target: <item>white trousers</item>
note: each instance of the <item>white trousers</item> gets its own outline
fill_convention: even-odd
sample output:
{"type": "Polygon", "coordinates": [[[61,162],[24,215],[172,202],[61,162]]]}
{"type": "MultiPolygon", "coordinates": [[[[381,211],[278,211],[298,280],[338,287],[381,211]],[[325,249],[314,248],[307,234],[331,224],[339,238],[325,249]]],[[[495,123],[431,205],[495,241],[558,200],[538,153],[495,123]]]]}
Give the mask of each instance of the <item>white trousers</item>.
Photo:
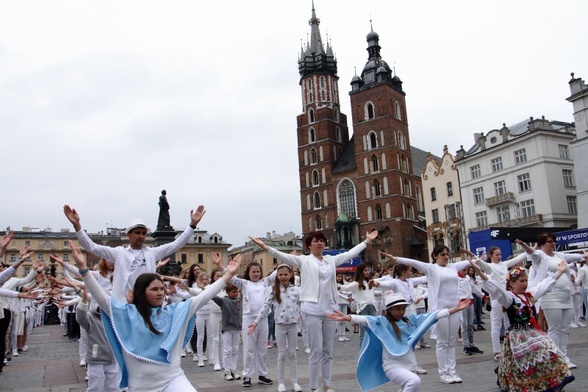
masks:
{"type": "Polygon", "coordinates": [[[241,338],[241,331],[237,330],[227,330],[222,333],[223,360],[224,370],[229,371],[235,373],[237,368],[238,357],[239,351],[239,346],[241,338]]]}
{"type": "Polygon", "coordinates": [[[500,334],[503,323],[506,330],[510,325],[506,314],[503,310],[502,305],[497,301],[491,298],[491,337],[493,352],[496,354],[501,353],[502,350],[500,340],[500,334]]]}
{"type": "Polygon", "coordinates": [[[80,328],[80,339],[78,340],[79,348],[79,355],[80,361],[84,360],[85,361],[87,350],[87,332],[84,328],[80,328]]]}
{"type": "Polygon", "coordinates": [[[278,362],[277,366],[278,370],[278,378],[279,384],[284,384],[284,378],[286,358],[288,358],[290,369],[290,374],[292,383],[297,383],[297,358],[296,354],[297,332],[297,324],[276,324],[276,338],[278,350],[278,362]]]}
{"type": "MultiPolygon", "coordinates": [[[[211,344],[211,324],[210,315],[197,315],[196,319],[197,341],[197,354],[200,361],[204,356],[204,351],[203,347],[205,332],[206,330],[207,344],[207,349],[210,350],[211,344]]],[[[213,363],[211,358],[209,363],[213,363]]]]}
{"type": "Polygon", "coordinates": [[[242,331],[243,349],[243,376],[250,378],[256,374],[264,377],[268,375],[266,362],[267,348],[268,325],[267,320],[262,320],[261,324],[258,324],[254,332],[250,335],[247,334],[249,327],[255,320],[257,316],[244,316],[243,319],[242,331]]]}
{"type": "Polygon", "coordinates": [[[221,313],[211,312],[211,325],[210,334],[212,337],[212,347],[208,348],[209,354],[209,363],[217,365],[221,363],[219,355],[219,350],[221,331],[221,322],[222,320],[221,313]]]}
{"type": "Polygon", "coordinates": [[[109,364],[98,364],[88,363],[87,367],[88,385],[87,392],[118,392],[119,370],[118,363],[117,365],[116,361],[109,364]]]}
{"type": "Polygon", "coordinates": [[[548,324],[548,330],[547,335],[551,338],[567,360],[567,352],[569,328],[573,315],[573,308],[565,309],[547,309],[543,308],[544,314],[548,324]]]}
{"type": "Polygon", "coordinates": [[[435,331],[437,344],[436,345],[436,353],[438,364],[438,371],[440,375],[447,374],[456,374],[456,345],[460,323],[460,317],[459,313],[454,313],[448,317],[440,319],[436,324],[435,331]]]}
{"type": "Polygon", "coordinates": [[[332,356],[336,326],[336,321],[328,319],[326,316],[313,316],[302,313],[303,320],[307,334],[310,351],[309,358],[309,379],[310,389],[318,389],[318,384],[319,368],[322,373],[323,387],[327,387],[331,386],[331,372],[333,360],[332,356]]]}
{"type": "Polygon", "coordinates": [[[186,374],[181,375],[176,377],[160,392],[196,392],[196,389],[192,385],[185,375],[186,374]]]}
{"type": "Polygon", "coordinates": [[[388,369],[385,373],[389,380],[394,383],[399,385],[403,388],[401,392],[415,392],[419,390],[421,385],[421,381],[420,377],[411,371],[404,368],[398,367],[393,367],[395,368],[388,369]]]}
{"type": "Polygon", "coordinates": [[[575,293],[577,294],[572,294],[572,298],[574,310],[574,315],[573,320],[575,321],[579,321],[580,317],[584,316],[583,315],[583,302],[582,295],[579,293],[575,293]]]}

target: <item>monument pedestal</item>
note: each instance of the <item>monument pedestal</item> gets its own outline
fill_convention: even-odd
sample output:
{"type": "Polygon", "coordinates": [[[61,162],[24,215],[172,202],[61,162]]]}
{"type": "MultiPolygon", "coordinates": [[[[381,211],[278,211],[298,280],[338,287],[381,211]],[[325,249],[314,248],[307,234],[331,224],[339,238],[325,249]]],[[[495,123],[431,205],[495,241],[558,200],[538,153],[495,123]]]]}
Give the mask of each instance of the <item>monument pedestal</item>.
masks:
{"type": "MultiPolygon", "coordinates": [[[[169,243],[173,242],[176,238],[178,232],[173,229],[173,227],[168,228],[158,229],[151,234],[154,239],[154,245],[157,247],[169,243]]],[[[176,258],[175,252],[168,256],[170,259],[166,266],[162,267],[160,272],[164,275],[172,275],[174,272],[178,274],[181,270],[181,266],[177,263],[176,258]]]]}

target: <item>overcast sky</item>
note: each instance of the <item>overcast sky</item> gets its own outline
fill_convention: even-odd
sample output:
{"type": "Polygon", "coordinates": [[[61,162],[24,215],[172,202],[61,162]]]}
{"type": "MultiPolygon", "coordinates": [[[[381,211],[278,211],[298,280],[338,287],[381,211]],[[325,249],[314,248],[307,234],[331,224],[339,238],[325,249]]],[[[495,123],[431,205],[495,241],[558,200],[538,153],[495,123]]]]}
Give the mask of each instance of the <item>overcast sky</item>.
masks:
{"type": "MultiPolygon", "coordinates": [[[[83,227],[91,232],[126,226],[131,219],[142,216],[152,228],[157,224],[159,191],[167,189],[172,225],[179,229],[187,227],[189,210],[203,203],[208,211],[199,228],[222,235],[227,242],[241,246],[248,235],[264,236],[268,231],[301,233],[296,134],[296,116],[302,111],[297,64],[301,46],[310,33],[311,0],[187,1],[0,1],[0,121],[4,182],[0,196],[0,227],[70,228],[61,210],[67,202],[80,212],[83,227]]],[[[515,123],[532,116],[573,122],[572,107],[568,102],[570,71],[588,81],[588,1],[504,1],[314,0],[324,42],[330,39],[338,60],[342,109],[351,122],[348,91],[355,67],[359,74],[367,59],[365,35],[370,31],[370,18],[380,38],[381,54],[405,84],[411,144],[440,156],[445,143],[452,152],[473,145],[473,134],[515,123]]]]}

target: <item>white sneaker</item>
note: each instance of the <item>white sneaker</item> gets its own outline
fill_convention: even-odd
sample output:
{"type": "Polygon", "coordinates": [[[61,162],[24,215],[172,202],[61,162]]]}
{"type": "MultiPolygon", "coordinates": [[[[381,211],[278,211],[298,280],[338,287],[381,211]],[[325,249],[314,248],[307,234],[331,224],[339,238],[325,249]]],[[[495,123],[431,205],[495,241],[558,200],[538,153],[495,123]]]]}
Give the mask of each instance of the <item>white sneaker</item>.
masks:
{"type": "Polygon", "coordinates": [[[413,347],[416,349],[421,349],[421,345],[420,342],[418,343],[413,347]]]}
{"type": "Polygon", "coordinates": [[[15,350],[12,350],[12,356],[15,357],[19,356],[18,352],[15,348],[15,350]]]}
{"type": "Polygon", "coordinates": [[[193,362],[197,362],[199,360],[197,355],[195,353],[193,356],[193,362]]]}
{"type": "Polygon", "coordinates": [[[310,348],[306,348],[305,351],[306,354],[309,354],[310,352],[310,348]]]}
{"type": "Polygon", "coordinates": [[[455,383],[453,377],[448,374],[443,374],[440,376],[440,380],[442,383],[449,384],[455,383]]]}
{"type": "Polygon", "coordinates": [[[84,378],[85,381],[89,381],[89,376],[88,378],[87,372],[84,378]]]}
{"type": "Polygon", "coordinates": [[[181,353],[181,357],[184,358],[182,357],[186,357],[186,351],[184,348],[181,353]]]}
{"type": "Polygon", "coordinates": [[[214,371],[220,371],[221,369],[220,363],[216,363],[215,365],[214,363],[214,371]]]}
{"type": "Polygon", "coordinates": [[[227,381],[232,381],[233,379],[233,377],[230,371],[226,370],[225,369],[224,375],[224,379],[227,381]]]}
{"type": "Polygon", "coordinates": [[[85,360],[81,360],[79,364],[81,368],[82,367],[85,367],[86,365],[86,364],[85,360]]]}
{"type": "Polygon", "coordinates": [[[575,322],[572,321],[569,326],[569,328],[574,328],[572,329],[579,328],[579,325],[575,322]]]}
{"type": "Polygon", "coordinates": [[[417,374],[427,374],[427,370],[422,368],[421,366],[417,366],[417,371],[416,369],[417,374]]]}
{"type": "Polygon", "coordinates": [[[286,392],[286,388],[284,384],[279,384],[278,388],[278,392],[286,392]]]}
{"type": "Polygon", "coordinates": [[[577,368],[577,366],[568,360],[567,363],[567,365],[569,369],[573,369],[577,368]]]}
{"type": "Polygon", "coordinates": [[[462,383],[463,381],[457,374],[453,374],[449,376],[453,378],[454,383],[462,383]]]}
{"type": "Polygon", "coordinates": [[[200,367],[204,367],[204,363],[203,360],[199,360],[198,362],[198,366],[200,367]]]}
{"type": "Polygon", "coordinates": [[[344,337],[343,336],[339,336],[338,339],[339,342],[343,342],[346,341],[344,337]]]}
{"type": "MultiPolygon", "coordinates": [[[[586,327],[586,324],[580,321],[581,320],[576,320],[576,324],[580,327],[586,327]]],[[[24,351],[24,348],[23,349],[24,351]]]]}
{"type": "Polygon", "coordinates": [[[28,348],[25,344],[22,348],[23,353],[24,352],[28,351],[28,348]]]}
{"type": "Polygon", "coordinates": [[[302,392],[303,390],[299,384],[298,383],[294,383],[293,386],[293,391],[296,392],[302,392]]]}

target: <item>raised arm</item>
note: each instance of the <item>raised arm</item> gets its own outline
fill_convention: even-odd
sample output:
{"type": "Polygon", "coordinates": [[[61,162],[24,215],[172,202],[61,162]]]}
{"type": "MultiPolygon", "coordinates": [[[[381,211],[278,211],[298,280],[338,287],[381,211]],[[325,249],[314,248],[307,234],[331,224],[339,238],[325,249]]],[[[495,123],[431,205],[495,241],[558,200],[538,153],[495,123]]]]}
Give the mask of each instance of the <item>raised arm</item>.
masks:
{"type": "Polygon", "coordinates": [[[10,231],[7,235],[4,235],[0,241],[0,259],[4,257],[5,253],[10,242],[14,234],[14,231],[10,231]]]}
{"type": "Polygon", "coordinates": [[[393,263],[399,263],[408,265],[415,268],[420,271],[424,273],[428,273],[432,265],[428,263],[407,258],[398,257],[382,252],[378,252],[382,255],[386,257],[393,263]]]}
{"type": "Polygon", "coordinates": [[[65,204],[63,210],[65,215],[67,219],[71,222],[73,226],[75,231],[77,232],[81,230],[80,218],[79,215],[76,210],[72,208],[69,205],[65,204]]]}
{"type": "Polygon", "coordinates": [[[260,239],[256,237],[249,236],[248,238],[257,245],[263,249],[267,251],[272,255],[284,263],[299,268],[301,264],[302,257],[297,255],[289,254],[282,252],[268,246],[260,239]]]}
{"type": "Polygon", "coordinates": [[[197,225],[205,214],[205,209],[203,205],[199,205],[197,209],[190,211],[190,224],[179,237],[174,240],[173,242],[152,248],[155,259],[159,260],[175,252],[183,247],[192,237],[195,229],[197,225]]]}
{"type": "Polygon", "coordinates": [[[110,315],[109,296],[98,283],[92,274],[90,274],[83,254],[79,248],[70,240],[68,240],[70,247],[72,250],[72,254],[78,268],[78,272],[82,277],[87,288],[94,300],[96,300],[101,309],[108,313],[109,317],[110,315]]]}

